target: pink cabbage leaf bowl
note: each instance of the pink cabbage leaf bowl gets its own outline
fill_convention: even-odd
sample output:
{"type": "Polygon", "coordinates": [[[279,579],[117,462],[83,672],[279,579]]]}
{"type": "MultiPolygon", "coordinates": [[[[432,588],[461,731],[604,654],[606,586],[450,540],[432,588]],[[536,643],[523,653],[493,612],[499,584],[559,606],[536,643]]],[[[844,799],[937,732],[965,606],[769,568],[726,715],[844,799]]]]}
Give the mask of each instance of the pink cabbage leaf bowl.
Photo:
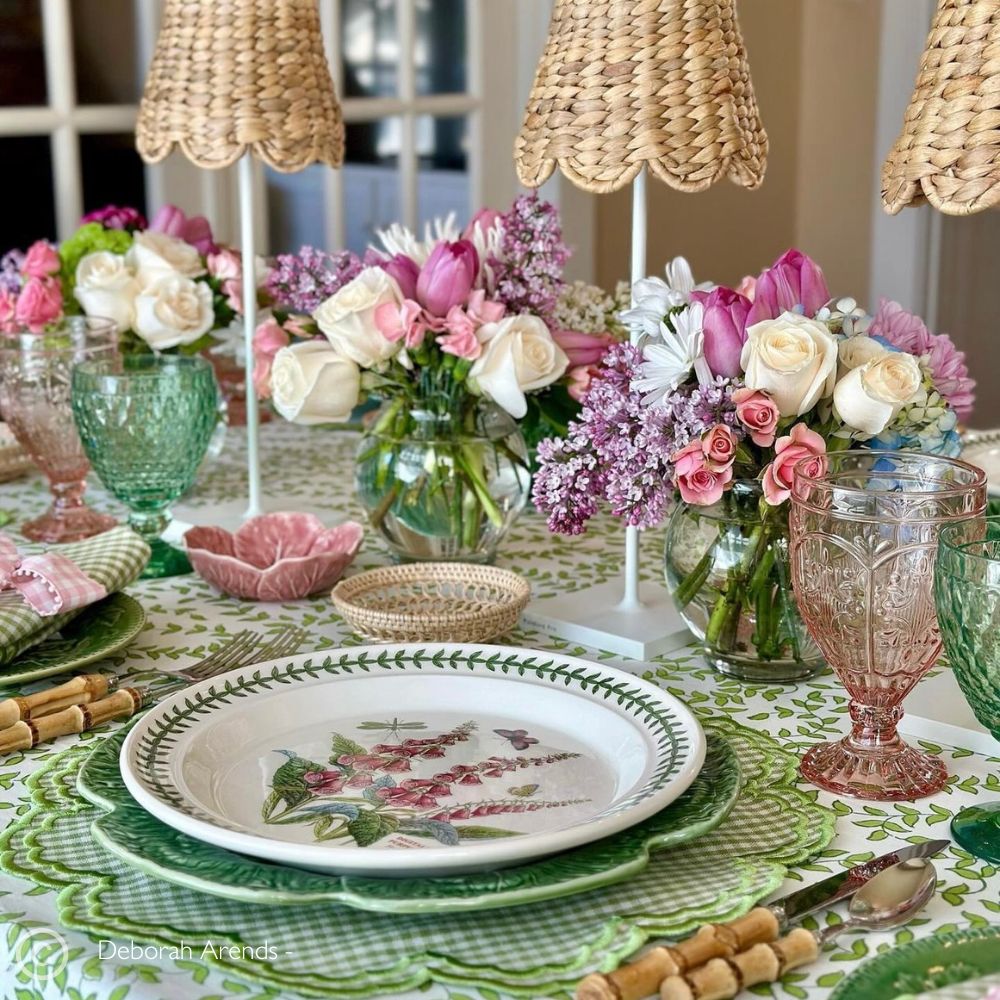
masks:
{"type": "Polygon", "coordinates": [[[218,526],[191,527],[184,536],[187,554],[197,574],[225,594],[242,599],[265,601],[285,601],[299,599],[331,588],[354,559],[361,545],[364,529],[356,522],[347,522],[328,530],[314,514],[288,512],[267,514],[250,518],[234,534],[218,526]]]}

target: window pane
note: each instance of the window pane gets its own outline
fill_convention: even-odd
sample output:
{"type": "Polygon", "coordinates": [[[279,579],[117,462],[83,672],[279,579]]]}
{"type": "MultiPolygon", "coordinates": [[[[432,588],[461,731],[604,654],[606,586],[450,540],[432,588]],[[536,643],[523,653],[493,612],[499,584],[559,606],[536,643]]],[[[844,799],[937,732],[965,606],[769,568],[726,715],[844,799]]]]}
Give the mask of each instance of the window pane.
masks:
{"type": "Polygon", "coordinates": [[[344,221],[346,247],[359,253],[376,240],[376,231],[400,220],[400,181],[398,168],[401,124],[399,118],[387,118],[377,122],[348,124],[346,139],[347,161],[343,169],[344,189],[344,221]]]}
{"type": "Polygon", "coordinates": [[[417,94],[464,93],[467,88],[466,0],[416,0],[416,34],[414,51],[417,94]]]}
{"type": "Polygon", "coordinates": [[[269,215],[269,249],[272,254],[295,252],[305,244],[326,249],[323,171],[330,168],[317,164],[291,175],[266,168],[265,173],[269,215]]]}
{"type": "Polygon", "coordinates": [[[40,0],[0,0],[0,106],[16,106],[45,104],[47,100],[40,0]]]}
{"type": "Polygon", "coordinates": [[[135,149],[134,134],[89,134],[80,136],[80,149],[84,207],[85,213],[110,203],[120,205],[133,206],[144,212],[146,204],[144,167],[135,149]]]}
{"type": "Polygon", "coordinates": [[[78,104],[134,104],[139,100],[141,87],[137,62],[137,45],[134,0],[72,0],[71,7],[77,100],[78,104]],[[113,39],[113,50],[109,51],[109,43],[113,39]]]}
{"type": "Polygon", "coordinates": [[[341,7],[341,32],[343,51],[343,91],[345,97],[379,97],[396,96],[400,55],[396,21],[395,0],[343,0],[341,7]]]}
{"type": "Polygon", "coordinates": [[[471,214],[467,151],[468,135],[466,117],[433,117],[429,115],[421,115],[416,117],[416,141],[419,160],[418,197],[420,224],[436,217],[444,217],[453,211],[461,227],[471,214]]]}
{"type": "Polygon", "coordinates": [[[50,141],[46,136],[0,138],[0,181],[4,190],[11,194],[5,200],[1,254],[14,247],[24,249],[35,240],[43,237],[53,239],[56,235],[50,141]]]}

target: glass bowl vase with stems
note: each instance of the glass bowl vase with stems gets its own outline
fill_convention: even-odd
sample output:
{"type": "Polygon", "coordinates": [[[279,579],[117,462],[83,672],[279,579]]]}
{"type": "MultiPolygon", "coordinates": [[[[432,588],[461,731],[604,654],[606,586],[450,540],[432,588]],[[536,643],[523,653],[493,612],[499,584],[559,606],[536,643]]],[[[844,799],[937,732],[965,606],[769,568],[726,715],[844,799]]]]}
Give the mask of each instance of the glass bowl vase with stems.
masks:
{"type": "Polygon", "coordinates": [[[822,655],[810,636],[795,604],[789,563],[787,504],[776,508],[765,504],[760,481],[740,480],[713,505],[703,506],[677,502],[667,523],[664,558],[666,582],[678,611],[697,640],[710,664],[721,673],[754,682],[790,682],[812,677],[826,667],[822,655]]]}
{"type": "Polygon", "coordinates": [[[53,500],[47,512],[21,526],[22,535],[34,541],[59,544],[80,540],[108,530],[116,524],[114,517],[93,510],[84,501],[89,464],[75,426],[71,404],[71,374],[75,365],[89,360],[115,358],[117,351],[116,325],[110,320],[72,316],[42,333],[24,332],[0,336],[0,411],[14,435],[37,467],[46,475],[53,500]]]}
{"type": "Polygon", "coordinates": [[[497,547],[527,502],[530,480],[526,445],[515,421],[495,404],[462,391],[451,400],[438,396],[412,399],[402,395],[389,399],[375,414],[358,447],[356,469],[357,494],[371,525],[398,561],[461,561],[487,563],[494,560],[497,547]]]}

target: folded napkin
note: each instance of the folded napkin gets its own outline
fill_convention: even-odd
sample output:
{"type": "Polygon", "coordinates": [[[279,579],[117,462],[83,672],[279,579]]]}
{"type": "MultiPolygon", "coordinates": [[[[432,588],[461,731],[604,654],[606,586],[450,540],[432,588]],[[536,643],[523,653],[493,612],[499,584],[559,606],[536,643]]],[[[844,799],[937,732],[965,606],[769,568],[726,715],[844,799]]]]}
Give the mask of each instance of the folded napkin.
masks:
{"type": "MultiPolygon", "coordinates": [[[[72,561],[79,570],[109,594],[120,590],[134,582],[149,559],[150,551],[146,543],[128,527],[120,526],[92,538],[58,547],[52,551],[72,561]]],[[[7,665],[23,652],[59,630],[83,610],[86,605],[56,615],[44,616],[31,608],[18,590],[5,590],[0,593],[0,667],[7,665]]]]}

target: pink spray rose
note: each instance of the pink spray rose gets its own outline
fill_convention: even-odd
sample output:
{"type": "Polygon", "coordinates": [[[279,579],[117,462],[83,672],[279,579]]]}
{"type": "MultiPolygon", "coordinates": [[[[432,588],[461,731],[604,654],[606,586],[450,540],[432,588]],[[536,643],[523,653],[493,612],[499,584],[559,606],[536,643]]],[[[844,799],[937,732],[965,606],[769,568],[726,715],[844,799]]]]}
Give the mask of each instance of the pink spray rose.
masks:
{"type": "Polygon", "coordinates": [[[568,330],[552,330],[552,336],[558,346],[562,349],[569,359],[570,367],[587,367],[598,364],[602,359],[610,346],[616,342],[612,336],[606,333],[602,334],[594,334],[580,333],[568,330]]]}
{"type": "Polygon", "coordinates": [[[717,424],[704,435],[701,442],[706,465],[713,472],[722,473],[731,467],[735,461],[737,446],[737,441],[731,429],[723,424],[717,424]]]}
{"type": "Polygon", "coordinates": [[[134,207],[109,204],[100,209],[92,211],[82,217],[81,224],[95,222],[101,225],[106,229],[134,231],[147,229],[147,223],[145,217],[134,207]]]}
{"type": "Polygon", "coordinates": [[[467,240],[461,240],[454,243],[439,243],[421,269],[417,284],[417,300],[433,317],[445,317],[452,306],[465,304],[480,270],[478,254],[472,243],[467,240]]]}
{"type": "Polygon", "coordinates": [[[271,395],[270,379],[273,360],[278,351],[292,342],[290,336],[272,316],[259,324],[253,336],[253,384],[259,398],[266,399],[271,395]]]}
{"type": "Polygon", "coordinates": [[[688,503],[701,506],[709,506],[719,501],[723,495],[725,487],[733,478],[732,465],[719,472],[712,471],[707,462],[702,440],[695,440],[672,456],[675,480],[683,500],[688,503]]]}
{"type": "Polygon", "coordinates": [[[61,265],[61,261],[55,248],[47,240],[38,240],[30,246],[25,256],[21,269],[22,275],[29,278],[45,279],[59,272],[61,265]]]}
{"type": "Polygon", "coordinates": [[[747,317],[752,307],[751,301],[740,293],[728,288],[720,286],[709,292],[695,290],[692,294],[692,301],[700,302],[703,306],[704,354],[713,375],[734,378],[742,373],[740,359],[743,345],[746,340],[747,317]]]}
{"type": "Polygon", "coordinates": [[[737,418],[749,433],[753,442],[760,447],[769,447],[773,444],[780,415],[777,405],[771,397],[763,391],[746,388],[740,388],[732,393],[732,400],[736,405],[737,418]]]}
{"type": "Polygon", "coordinates": [[[63,301],[60,283],[57,279],[32,277],[26,281],[18,297],[15,309],[15,318],[18,325],[36,333],[43,332],[45,326],[58,320],[62,314],[63,301]]]}
{"type": "Polygon", "coordinates": [[[157,212],[149,226],[149,231],[163,233],[183,240],[193,246],[203,255],[215,252],[217,248],[214,242],[210,225],[206,217],[198,216],[188,218],[181,209],[173,205],[165,205],[157,212]]]}
{"type": "Polygon", "coordinates": [[[466,313],[477,326],[499,322],[504,316],[506,312],[506,306],[500,302],[487,299],[485,291],[481,289],[473,290],[466,306],[466,313]]]}
{"type": "Polygon", "coordinates": [[[489,208],[482,208],[473,216],[463,233],[463,239],[470,240],[475,234],[477,224],[483,233],[485,233],[496,225],[501,218],[501,213],[489,208]]]}
{"type": "Polygon", "coordinates": [[[751,326],[763,320],[776,318],[786,311],[796,311],[796,307],[802,307],[806,316],[811,317],[830,299],[830,294],[821,268],[810,257],[793,248],[780,257],[771,268],[763,271],[756,282],[753,302],[746,325],[751,326]]]}
{"type": "Polygon", "coordinates": [[[0,287],[0,333],[17,333],[18,325],[15,316],[17,295],[6,287],[0,287]]]}
{"type": "Polygon", "coordinates": [[[416,302],[406,298],[400,306],[393,302],[386,302],[379,305],[374,312],[374,321],[377,328],[385,339],[394,343],[402,339],[408,349],[414,349],[422,343],[427,331],[427,325],[423,320],[421,306],[416,302]]]}
{"type": "Polygon", "coordinates": [[[382,268],[396,281],[399,286],[404,298],[413,300],[417,299],[417,283],[420,273],[420,268],[412,258],[402,254],[397,254],[389,260],[381,264],[382,268]]]}
{"type": "Polygon", "coordinates": [[[789,434],[778,439],[775,445],[775,458],[765,470],[763,478],[763,487],[765,498],[769,504],[776,506],[782,504],[790,497],[793,483],[793,469],[800,460],[809,460],[804,467],[805,474],[811,477],[822,475],[826,467],[826,442],[819,434],[811,430],[802,422],[793,426],[789,434]]]}
{"type": "Polygon", "coordinates": [[[476,327],[473,321],[460,306],[453,306],[446,317],[447,327],[447,332],[437,337],[437,342],[443,352],[471,361],[475,360],[482,354],[482,347],[475,333],[476,327]]]}

